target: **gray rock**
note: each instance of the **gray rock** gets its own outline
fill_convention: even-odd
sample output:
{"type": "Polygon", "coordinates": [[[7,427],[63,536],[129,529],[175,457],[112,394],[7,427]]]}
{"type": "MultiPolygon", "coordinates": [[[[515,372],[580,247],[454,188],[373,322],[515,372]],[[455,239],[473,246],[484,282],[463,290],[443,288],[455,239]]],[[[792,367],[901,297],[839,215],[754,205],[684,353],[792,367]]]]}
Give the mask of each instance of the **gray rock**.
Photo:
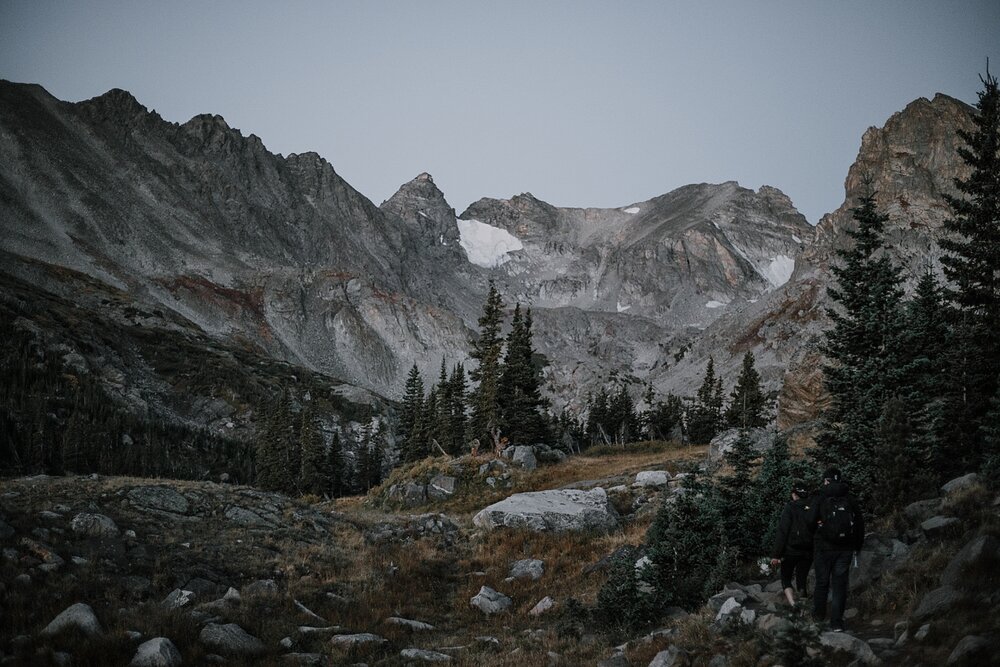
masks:
{"type": "Polygon", "coordinates": [[[512,601],[509,597],[486,586],[482,586],[479,592],[470,601],[470,605],[477,608],[485,614],[490,615],[506,611],[511,607],[512,601]]]}
{"type": "Polygon", "coordinates": [[[736,602],[742,604],[748,597],[747,593],[741,589],[725,589],[710,598],[707,604],[712,610],[718,612],[722,607],[724,603],[731,599],[735,599],[736,602]]]}
{"type": "Polygon", "coordinates": [[[266,649],[262,641],[255,636],[251,635],[238,625],[234,623],[224,624],[208,623],[201,631],[199,638],[202,644],[225,655],[249,656],[262,654],[266,649]]]}
{"type": "Polygon", "coordinates": [[[949,496],[963,490],[971,487],[979,483],[979,476],[975,473],[970,473],[953,479],[943,485],[940,490],[942,496],[949,496]]]}
{"type": "Polygon", "coordinates": [[[478,470],[479,476],[484,476],[494,474],[501,474],[509,472],[509,465],[505,462],[499,459],[493,459],[480,465],[478,470]]]}
{"type": "Polygon", "coordinates": [[[791,627],[791,623],[786,619],[774,613],[760,615],[756,622],[756,627],[761,631],[768,635],[773,636],[786,631],[791,627]]]}
{"type": "Polygon", "coordinates": [[[283,649],[288,650],[292,648],[294,644],[293,640],[289,637],[286,636],[279,641],[279,647],[283,649]]]}
{"type": "Polygon", "coordinates": [[[80,513],[73,518],[70,526],[74,533],[89,538],[108,538],[117,537],[120,531],[114,521],[109,517],[105,515],[93,513],[80,513]]]}
{"type": "Polygon", "coordinates": [[[670,473],[665,470],[653,470],[649,471],[642,471],[636,474],[633,486],[638,487],[662,488],[667,486],[671,478],[670,473]]]}
{"type": "Polygon", "coordinates": [[[872,650],[868,643],[863,640],[845,632],[825,632],[820,635],[820,641],[821,645],[836,651],[849,653],[866,665],[876,665],[880,662],[878,658],[872,650]]]}
{"type": "Polygon", "coordinates": [[[672,645],[668,649],[658,652],[647,667],[674,667],[680,663],[685,653],[677,647],[672,645]]]}
{"type": "Polygon", "coordinates": [[[606,659],[599,661],[597,667],[631,667],[631,664],[623,652],[618,651],[614,653],[606,659]]]}
{"type": "Polygon", "coordinates": [[[406,508],[416,507],[426,504],[428,495],[428,490],[427,485],[413,481],[408,481],[403,483],[391,486],[388,492],[389,497],[396,500],[406,508]]]}
{"type": "Polygon", "coordinates": [[[533,470],[537,468],[537,460],[533,448],[529,446],[515,446],[513,452],[510,457],[513,463],[516,463],[526,470],[533,470]]]}
{"type": "Polygon", "coordinates": [[[133,641],[138,641],[143,637],[142,633],[137,631],[130,630],[124,632],[127,638],[133,641]]]}
{"type": "Polygon", "coordinates": [[[980,658],[989,658],[991,642],[985,637],[972,635],[967,635],[960,640],[949,656],[947,661],[947,665],[967,663],[965,662],[977,661],[973,664],[986,664],[977,660],[980,658]]]}
{"type": "Polygon", "coordinates": [[[380,636],[370,633],[358,633],[354,634],[345,634],[333,636],[330,640],[333,645],[343,649],[350,649],[359,646],[388,643],[386,639],[380,636]]]}
{"type": "Polygon", "coordinates": [[[940,579],[940,584],[956,587],[963,581],[965,569],[979,565],[988,567],[995,566],[1000,559],[1000,540],[990,535],[982,535],[968,542],[951,560],[942,572],[940,579]]]}
{"type": "Polygon", "coordinates": [[[170,639],[163,637],[157,637],[142,643],[138,648],[132,660],[128,667],[179,667],[182,663],[182,656],[170,639]]]}
{"type": "Polygon", "coordinates": [[[537,603],[528,613],[533,616],[539,616],[549,611],[554,608],[556,603],[550,596],[546,596],[537,603]]]}
{"type": "Polygon", "coordinates": [[[444,663],[452,661],[452,657],[446,654],[433,651],[415,648],[407,648],[400,651],[400,656],[405,659],[425,662],[444,663]]]}
{"type": "Polygon", "coordinates": [[[390,617],[385,620],[386,624],[401,626],[413,631],[429,631],[434,630],[434,626],[424,622],[397,617],[390,617]]]}
{"type": "Polygon", "coordinates": [[[726,622],[735,616],[738,617],[744,609],[740,603],[733,597],[729,597],[724,602],[719,609],[715,618],[716,622],[726,622]]]}
{"type": "Polygon", "coordinates": [[[278,595],[279,589],[277,583],[272,579],[267,579],[263,580],[257,580],[246,585],[242,588],[241,595],[249,597],[257,596],[264,597],[278,595]]]}
{"type": "Polygon", "coordinates": [[[730,662],[727,656],[721,654],[717,654],[708,662],[708,667],[729,667],[730,662]]]}
{"type": "Polygon", "coordinates": [[[437,500],[441,500],[449,498],[454,495],[456,489],[457,481],[456,477],[440,474],[438,474],[430,480],[426,488],[426,493],[429,498],[437,500]]]}
{"type": "Polygon", "coordinates": [[[942,500],[938,498],[933,499],[918,501],[911,503],[904,508],[903,512],[907,519],[914,522],[921,522],[935,515],[942,505],[942,500]]]}
{"type": "Polygon", "coordinates": [[[959,523],[959,519],[953,517],[935,516],[920,523],[920,528],[928,538],[932,538],[940,536],[949,532],[959,523]]]}
{"type": "Polygon", "coordinates": [[[21,573],[14,577],[13,583],[19,586],[24,587],[29,586],[32,582],[31,576],[26,573],[21,573]]]}
{"type": "Polygon", "coordinates": [[[162,486],[145,486],[131,489],[126,496],[135,505],[141,508],[149,509],[179,514],[187,514],[189,510],[189,500],[173,488],[162,486]]]}
{"type": "Polygon", "coordinates": [[[92,608],[84,603],[76,603],[67,608],[53,619],[41,632],[41,636],[53,636],[68,630],[77,630],[89,637],[103,636],[103,630],[92,608]]]}
{"type": "Polygon", "coordinates": [[[240,506],[230,506],[225,509],[224,514],[225,518],[238,525],[250,528],[271,528],[275,527],[275,523],[267,519],[256,512],[240,506]]]}
{"type": "Polygon", "coordinates": [[[618,516],[601,487],[588,491],[566,489],[515,494],[480,511],[473,519],[475,525],[488,529],[500,527],[523,528],[538,531],[608,531],[618,527],[618,516]]]}
{"type": "Polygon", "coordinates": [[[193,591],[178,589],[173,589],[160,604],[168,610],[179,609],[193,603],[197,596],[193,591]]]}
{"type": "Polygon", "coordinates": [[[913,614],[913,620],[920,621],[933,616],[939,616],[954,606],[962,600],[963,596],[960,591],[950,586],[943,586],[929,592],[924,596],[913,614]]]}
{"type": "Polygon", "coordinates": [[[538,580],[544,575],[544,561],[537,559],[523,559],[514,562],[510,568],[509,575],[509,579],[523,579],[538,580]]]}

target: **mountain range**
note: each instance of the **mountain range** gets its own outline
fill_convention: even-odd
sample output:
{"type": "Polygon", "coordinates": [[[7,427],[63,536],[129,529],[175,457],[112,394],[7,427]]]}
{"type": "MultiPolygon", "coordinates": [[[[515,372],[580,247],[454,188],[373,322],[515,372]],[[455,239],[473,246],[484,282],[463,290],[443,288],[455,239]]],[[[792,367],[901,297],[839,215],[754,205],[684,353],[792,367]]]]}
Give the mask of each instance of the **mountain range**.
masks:
{"type": "Polygon", "coordinates": [[[330,163],[315,153],[277,155],[214,115],[199,115],[182,124],[168,122],[121,89],[76,104],[57,100],[39,86],[0,81],[0,268],[5,316],[45,354],[101,378],[123,402],[211,430],[251,428],[252,408],[228,398],[217,382],[194,388],[156,366],[135,335],[152,331],[165,347],[180,338],[221,355],[243,353],[261,368],[276,363],[329,379],[345,402],[387,412],[413,362],[432,378],[442,362],[466,361],[489,281],[494,281],[510,308],[516,302],[532,306],[536,347],[544,360],[544,387],[556,409],[582,407],[589,392],[612,381],[629,383],[638,398],[649,385],[659,393],[693,394],[710,355],[730,388],[746,351],[753,351],[766,388],[776,396],[778,425],[786,427],[813,420],[824,405],[819,341],[828,322],[830,268],[849,239],[852,205],[869,186],[890,219],[887,236],[894,255],[914,280],[925,270],[939,271],[937,239],[949,211],[942,194],[953,193],[952,178],[964,174],[956,131],[970,126],[971,107],[946,95],[918,99],[863,136],[857,160],[846,175],[844,203],[812,227],[777,187],[747,189],[734,182],[688,185],[649,200],[605,208],[558,208],[524,192],[509,199],[480,199],[458,216],[429,174],[419,174],[378,207],[341,178],[330,163]],[[112,323],[99,335],[65,323],[70,314],[83,321],[112,323]],[[44,312],[28,305],[52,303],[44,312]]]}

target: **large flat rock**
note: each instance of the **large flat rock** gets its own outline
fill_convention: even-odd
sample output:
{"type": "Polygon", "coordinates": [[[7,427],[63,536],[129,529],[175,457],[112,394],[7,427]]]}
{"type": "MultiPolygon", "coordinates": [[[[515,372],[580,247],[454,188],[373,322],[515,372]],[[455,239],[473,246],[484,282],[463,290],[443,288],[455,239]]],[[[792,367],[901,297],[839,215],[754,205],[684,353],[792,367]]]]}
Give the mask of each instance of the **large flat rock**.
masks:
{"type": "Polygon", "coordinates": [[[473,519],[475,525],[488,529],[503,527],[520,528],[537,531],[608,531],[617,528],[619,524],[618,515],[610,504],[603,488],[596,488],[589,491],[566,489],[521,493],[515,494],[480,511],[473,519]]]}

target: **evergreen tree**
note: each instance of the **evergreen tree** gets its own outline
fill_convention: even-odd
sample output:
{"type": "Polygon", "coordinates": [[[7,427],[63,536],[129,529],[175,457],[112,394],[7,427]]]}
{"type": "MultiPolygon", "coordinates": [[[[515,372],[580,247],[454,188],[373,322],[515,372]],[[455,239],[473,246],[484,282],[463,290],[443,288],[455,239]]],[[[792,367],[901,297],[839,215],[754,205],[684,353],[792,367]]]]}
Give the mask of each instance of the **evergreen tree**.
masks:
{"type": "Polygon", "coordinates": [[[655,614],[655,607],[643,587],[640,574],[637,570],[636,563],[639,558],[639,551],[630,544],[615,552],[612,558],[607,579],[598,592],[596,610],[597,621],[613,641],[619,641],[652,621],[655,614]]]}
{"type": "MultiPolygon", "coordinates": [[[[446,360],[442,357],[437,387],[436,409],[434,418],[433,439],[437,441],[441,448],[448,451],[454,440],[452,432],[452,410],[453,406],[452,393],[452,388],[446,369],[446,360]]],[[[438,449],[434,448],[433,454],[439,454],[438,449]]]]}
{"type": "Polygon", "coordinates": [[[746,429],[766,426],[769,420],[765,412],[767,401],[761,387],[761,378],[755,367],[755,357],[749,350],[744,356],[742,364],[742,370],[730,398],[730,404],[726,412],[725,420],[730,427],[746,429]]]}
{"type": "Polygon", "coordinates": [[[650,439],[657,440],[666,440],[672,437],[673,433],[679,428],[683,429],[683,416],[684,410],[682,401],[679,397],[669,393],[664,401],[654,403],[647,414],[647,434],[650,439]]]}
{"type": "Polygon", "coordinates": [[[451,441],[446,444],[442,443],[450,454],[457,456],[465,452],[466,448],[467,416],[466,411],[466,378],[463,364],[459,363],[454,367],[449,379],[450,391],[449,389],[450,406],[449,413],[451,441]]]}
{"type": "Polygon", "coordinates": [[[438,435],[437,422],[439,414],[438,411],[438,396],[437,387],[433,386],[430,390],[424,402],[424,408],[421,420],[421,440],[420,445],[423,453],[420,458],[427,456],[435,456],[440,453],[434,445],[438,435]]]}
{"type": "Polygon", "coordinates": [[[328,458],[327,453],[323,445],[322,438],[317,428],[314,409],[311,402],[304,405],[301,411],[301,422],[299,433],[301,456],[301,463],[299,477],[299,488],[305,493],[322,494],[327,490],[329,474],[327,468],[328,458]]]}
{"type": "Polygon", "coordinates": [[[411,369],[407,378],[399,423],[399,435],[402,442],[401,453],[404,461],[413,461],[423,456],[423,448],[419,446],[419,430],[421,414],[423,407],[424,391],[423,380],[415,363],[411,369]]]}
{"type": "Polygon", "coordinates": [[[609,405],[609,417],[607,425],[609,429],[613,434],[616,442],[623,445],[634,440],[638,436],[639,428],[639,422],[634,403],[625,384],[621,383],[609,405]]]}
{"type": "Polygon", "coordinates": [[[760,497],[753,483],[755,466],[758,455],[746,430],[741,430],[740,435],[729,451],[725,453],[724,459],[732,471],[720,480],[720,493],[723,506],[722,516],[731,547],[737,559],[747,559],[758,554],[762,528],[759,502],[760,497]]]}
{"type": "MultiPolygon", "coordinates": [[[[291,413],[288,392],[283,390],[281,397],[273,404],[269,413],[265,416],[263,425],[258,434],[256,452],[256,484],[266,490],[288,492],[293,488],[292,472],[289,453],[292,444],[291,413]]],[[[297,467],[294,473],[298,473],[297,467]]]]}
{"type": "Polygon", "coordinates": [[[863,497],[868,497],[874,489],[879,472],[875,464],[877,445],[877,427],[886,401],[898,392],[905,370],[900,347],[905,325],[903,314],[899,272],[885,252],[883,243],[884,225],[888,218],[877,211],[873,192],[861,198],[853,213],[859,227],[848,232],[854,242],[853,248],[837,252],[843,264],[832,268],[837,284],[828,291],[836,306],[827,311],[834,325],[826,333],[823,351],[832,362],[824,367],[825,384],[831,396],[831,408],[825,416],[825,428],[813,453],[822,464],[837,464],[853,484],[854,491],[863,497]]]}
{"type": "Polygon", "coordinates": [[[539,370],[535,367],[532,340],[532,320],[530,308],[523,318],[519,302],[514,309],[511,331],[507,338],[506,353],[499,382],[500,394],[503,398],[499,409],[500,425],[505,435],[515,444],[534,444],[545,441],[548,435],[542,411],[544,403],[540,391],[539,370]]]}
{"type": "Polygon", "coordinates": [[[955,285],[952,297],[959,310],[956,326],[956,342],[962,354],[955,355],[952,372],[960,385],[957,402],[949,416],[954,425],[950,459],[960,466],[972,466],[979,462],[983,435],[979,427],[990,407],[990,400],[997,390],[1000,371],[1000,341],[995,334],[1000,328],[1000,92],[996,78],[987,71],[972,120],[974,127],[971,132],[959,131],[959,135],[966,145],[957,152],[972,171],[966,179],[956,178],[954,184],[961,194],[957,197],[945,196],[955,216],[945,221],[945,229],[951,234],[938,241],[945,254],[942,258],[946,277],[955,285]]]}
{"type": "Polygon", "coordinates": [[[722,420],[721,407],[722,400],[721,379],[716,378],[714,366],[714,359],[710,356],[702,383],[696,395],[695,401],[688,413],[688,436],[694,443],[705,444],[710,442],[718,432],[722,420]]]}
{"type": "Polygon", "coordinates": [[[591,445],[599,443],[606,444],[610,443],[610,435],[605,427],[609,417],[609,394],[603,385],[594,398],[588,400],[588,414],[586,424],[586,436],[591,445]]]}
{"type": "Polygon", "coordinates": [[[760,468],[754,483],[756,499],[754,503],[760,511],[760,536],[759,553],[769,553],[774,542],[781,513],[790,496],[793,480],[798,477],[808,482],[815,476],[803,461],[796,466],[790,459],[787,439],[780,434],[770,449],[765,452],[760,468]]]}
{"type": "Polygon", "coordinates": [[[336,497],[344,494],[346,490],[346,481],[349,477],[341,446],[340,432],[335,431],[328,449],[325,467],[327,478],[325,490],[331,497],[336,497]]]}
{"type": "Polygon", "coordinates": [[[367,437],[363,447],[368,451],[366,471],[364,471],[366,485],[369,490],[381,483],[385,451],[385,438],[380,423],[373,418],[366,432],[367,437]]]}
{"type": "Polygon", "coordinates": [[[879,424],[878,433],[879,445],[876,463],[878,469],[885,472],[881,481],[874,490],[872,498],[876,506],[886,513],[932,493],[937,486],[936,477],[930,466],[926,451],[921,448],[919,441],[914,438],[910,412],[902,399],[895,396],[886,402],[879,424]]]}
{"type": "Polygon", "coordinates": [[[503,345],[503,339],[500,334],[505,303],[491,280],[487,299],[483,308],[483,313],[478,321],[480,332],[479,338],[473,343],[471,357],[477,361],[479,365],[469,374],[478,384],[472,394],[472,412],[470,428],[470,435],[491,447],[495,429],[499,428],[500,407],[499,384],[501,372],[501,356],[503,345]]]}

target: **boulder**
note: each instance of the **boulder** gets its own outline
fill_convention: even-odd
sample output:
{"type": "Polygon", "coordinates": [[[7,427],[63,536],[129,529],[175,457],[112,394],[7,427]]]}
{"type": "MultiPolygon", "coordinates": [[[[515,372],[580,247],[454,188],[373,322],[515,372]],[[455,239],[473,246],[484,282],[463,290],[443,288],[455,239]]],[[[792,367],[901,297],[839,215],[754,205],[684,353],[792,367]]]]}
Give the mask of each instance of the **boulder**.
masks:
{"type": "Polygon", "coordinates": [[[142,643],[138,648],[128,667],[179,667],[182,663],[182,657],[179,651],[170,639],[163,637],[157,637],[142,643]]]}
{"type": "Polygon", "coordinates": [[[478,470],[479,476],[492,475],[500,475],[509,472],[509,465],[500,459],[494,459],[480,465],[478,470]]]}
{"type": "Polygon", "coordinates": [[[940,579],[941,585],[957,587],[962,583],[966,569],[974,566],[995,567],[1000,558],[1000,540],[990,535],[984,535],[973,539],[965,545],[951,560],[942,572],[940,579]]]}
{"type": "Polygon", "coordinates": [[[556,603],[550,596],[546,596],[537,603],[528,613],[533,616],[539,616],[549,611],[554,607],[556,603]]]}
{"type": "Polygon", "coordinates": [[[949,656],[947,662],[948,665],[959,664],[986,664],[986,660],[990,658],[991,654],[990,648],[991,642],[986,638],[981,636],[967,635],[960,640],[949,656]]]}
{"type": "Polygon", "coordinates": [[[537,468],[537,460],[533,448],[529,446],[515,446],[510,457],[511,461],[519,465],[526,470],[533,470],[537,468]]]}
{"type": "Polygon", "coordinates": [[[651,471],[642,471],[637,474],[633,483],[633,487],[643,487],[662,488],[668,485],[671,478],[669,472],[665,470],[653,470],[651,471]]]}
{"type": "Polygon", "coordinates": [[[715,621],[723,623],[728,622],[732,617],[739,616],[744,609],[740,603],[733,597],[729,597],[721,606],[716,614],[715,621]]]}
{"type": "Polygon", "coordinates": [[[820,641],[821,645],[836,651],[844,652],[852,655],[863,664],[870,665],[876,665],[880,662],[878,658],[872,650],[868,643],[863,640],[845,632],[825,632],[820,635],[820,641]]]}
{"type": "MultiPolygon", "coordinates": [[[[733,446],[740,437],[741,429],[734,428],[721,432],[712,439],[709,445],[709,462],[719,462],[733,446]]],[[[770,449],[773,445],[777,436],[777,432],[769,428],[752,428],[746,430],[755,451],[762,453],[770,449]]]]}
{"type": "Polygon", "coordinates": [[[434,651],[415,648],[407,648],[400,651],[400,657],[409,660],[415,660],[423,662],[431,662],[446,663],[452,661],[452,657],[446,654],[434,651]]]}
{"type": "Polygon", "coordinates": [[[935,515],[942,505],[942,500],[938,498],[933,499],[918,501],[911,503],[903,509],[904,516],[911,521],[916,522],[921,522],[935,515]]]}
{"type": "Polygon", "coordinates": [[[178,514],[187,514],[189,510],[189,502],[184,496],[174,489],[163,486],[145,486],[131,489],[126,496],[136,507],[178,514]]]}
{"type": "Polygon", "coordinates": [[[77,630],[89,637],[95,637],[103,634],[103,630],[92,608],[84,603],[75,603],[56,616],[41,632],[41,636],[53,636],[69,630],[77,630]]]}
{"type": "Polygon", "coordinates": [[[550,447],[544,444],[535,444],[534,449],[535,455],[539,462],[544,463],[559,463],[565,461],[567,457],[566,453],[562,450],[550,447]]]}
{"type": "Polygon", "coordinates": [[[967,488],[969,488],[979,483],[979,476],[975,473],[970,473],[953,479],[943,485],[940,490],[942,496],[949,496],[967,488]]]}
{"type": "Polygon", "coordinates": [[[199,638],[202,644],[225,655],[237,655],[244,656],[259,655],[265,651],[265,647],[261,640],[248,633],[235,623],[225,624],[208,623],[201,631],[199,638]]]}
{"type": "Polygon", "coordinates": [[[168,610],[178,609],[188,605],[195,600],[196,595],[193,591],[179,589],[175,589],[162,601],[161,605],[168,610]]]}
{"type": "Polygon", "coordinates": [[[950,609],[963,599],[962,594],[957,590],[951,586],[942,586],[925,594],[913,614],[913,618],[918,621],[934,616],[938,616],[950,609]]]}
{"type": "Polygon", "coordinates": [[[375,644],[380,645],[388,642],[386,639],[380,636],[370,633],[358,633],[354,634],[345,634],[333,636],[329,641],[334,645],[343,649],[351,649],[360,646],[375,644]]]}
{"type": "Polygon", "coordinates": [[[412,481],[408,481],[403,483],[392,485],[388,492],[389,498],[397,501],[405,507],[410,508],[426,504],[427,500],[427,485],[412,481]]]}
{"type": "Polygon", "coordinates": [[[449,498],[454,495],[456,489],[457,481],[455,477],[442,474],[438,474],[431,479],[426,488],[427,495],[430,499],[439,500],[443,500],[449,498]]]}
{"type": "Polygon", "coordinates": [[[114,521],[109,517],[105,515],[93,513],[80,513],[73,518],[70,526],[73,532],[84,537],[93,538],[108,538],[117,537],[120,531],[114,521]]]}
{"type": "Polygon", "coordinates": [[[276,596],[279,591],[276,581],[272,579],[256,580],[248,584],[242,588],[241,594],[248,597],[257,596],[265,597],[268,596],[276,596]]]}
{"type": "Polygon", "coordinates": [[[524,559],[514,562],[510,569],[509,576],[510,579],[528,579],[535,581],[541,578],[544,573],[544,561],[537,559],[524,559]]]}
{"type": "Polygon", "coordinates": [[[434,630],[434,626],[424,622],[397,617],[390,617],[385,620],[386,624],[401,626],[413,631],[429,631],[434,630]]]}
{"type": "Polygon", "coordinates": [[[470,605],[479,609],[486,615],[490,615],[508,610],[512,606],[512,601],[509,597],[486,586],[482,586],[479,592],[470,601],[470,605]]]}
{"type": "Polygon", "coordinates": [[[791,627],[791,622],[775,613],[770,613],[759,616],[756,621],[756,627],[762,632],[768,635],[773,636],[786,631],[791,627]]]}
{"type": "Polygon", "coordinates": [[[264,517],[252,510],[238,506],[230,506],[225,509],[224,514],[225,518],[235,524],[248,528],[258,529],[271,528],[275,527],[275,523],[264,517]]]}
{"type": "Polygon", "coordinates": [[[625,655],[621,650],[618,650],[607,658],[598,662],[596,667],[631,667],[631,664],[625,655]]]}
{"type": "Polygon", "coordinates": [[[954,517],[946,517],[938,515],[924,521],[920,524],[920,528],[928,538],[934,538],[946,534],[956,527],[960,520],[954,517]]]}
{"type": "Polygon", "coordinates": [[[744,602],[748,596],[744,590],[740,589],[726,589],[708,599],[708,606],[714,611],[718,612],[729,599],[734,599],[738,603],[744,602]]]}
{"type": "Polygon", "coordinates": [[[475,525],[488,529],[500,527],[523,528],[538,531],[583,531],[592,530],[606,532],[618,527],[618,515],[608,501],[607,494],[599,487],[588,491],[567,489],[520,493],[511,496],[480,511],[473,519],[475,525]]]}
{"type": "Polygon", "coordinates": [[[647,667],[677,667],[682,661],[685,653],[676,646],[672,645],[668,649],[658,652],[647,667]]]}

